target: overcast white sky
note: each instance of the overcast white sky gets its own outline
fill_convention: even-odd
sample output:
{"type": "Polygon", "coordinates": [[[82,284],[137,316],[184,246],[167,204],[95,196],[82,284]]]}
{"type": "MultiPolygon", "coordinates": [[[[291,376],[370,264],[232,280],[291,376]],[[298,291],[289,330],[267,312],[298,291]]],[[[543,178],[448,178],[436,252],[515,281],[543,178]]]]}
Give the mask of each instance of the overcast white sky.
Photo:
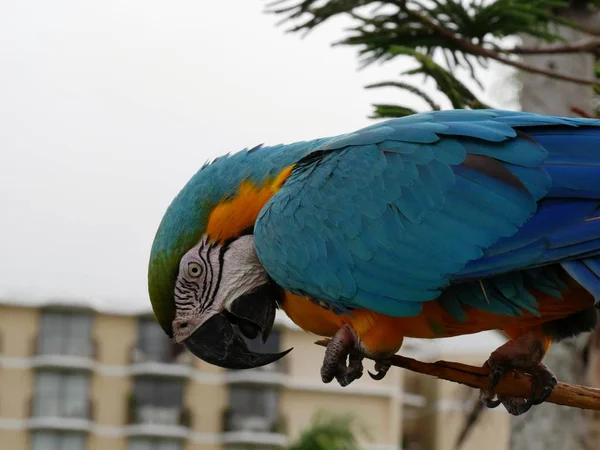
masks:
{"type": "MultiPolygon", "coordinates": [[[[0,288],[0,297],[18,299],[75,298],[102,307],[148,307],[146,287],[147,258],[156,227],[171,199],[205,161],[224,153],[261,143],[272,144],[347,132],[368,125],[372,102],[397,102],[400,96],[394,91],[364,91],[364,84],[392,77],[404,68],[400,62],[359,72],[354,49],[331,48],[329,44],[339,38],[343,23],[333,23],[304,39],[275,27],[276,17],[264,14],[262,0],[180,0],[173,2],[150,0],[65,1],[3,0],[0,4],[0,288]]],[[[496,105],[505,107],[509,103],[496,99],[496,105]]],[[[499,76],[486,76],[490,83],[499,76]]]]}

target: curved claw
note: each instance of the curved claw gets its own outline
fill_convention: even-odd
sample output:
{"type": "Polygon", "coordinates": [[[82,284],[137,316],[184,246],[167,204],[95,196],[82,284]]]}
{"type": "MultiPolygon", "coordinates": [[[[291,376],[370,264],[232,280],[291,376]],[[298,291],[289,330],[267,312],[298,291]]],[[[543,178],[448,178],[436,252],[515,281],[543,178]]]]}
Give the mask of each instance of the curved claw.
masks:
{"type": "Polygon", "coordinates": [[[363,366],[362,362],[363,358],[359,353],[355,351],[351,351],[349,354],[349,363],[347,367],[344,365],[338,366],[338,371],[335,377],[338,382],[342,387],[346,387],[354,381],[362,377],[363,373],[363,366]]]}
{"type": "Polygon", "coordinates": [[[480,390],[480,400],[488,409],[494,409],[503,403],[503,399],[494,393],[495,388],[506,371],[503,366],[496,363],[491,358],[486,361],[487,362],[483,365],[489,367],[489,375],[491,379],[490,384],[487,390],[480,390]]]}
{"type": "Polygon", "coordinates": [[[368,371],[369,376],[374,380],[379,381],[383,379],[385,377],[386,373],[387,372],[381,371],[379,371],[375,373],[368,371]]]}
{"type": "Polygon", "coordinates": [[[493,363],[488,360],[487,364],[489,368],[490,372],[490,376],[491,380],[490,385],[487,390],[491,392],[495,389],[505,372],[505,368],[501,365],[493,363]]]}
{"type": "Polygon", "coordinates": [[[493,409],[499,406],[502,402],[501,398],[496,397],[492,397],[481,395],[480,394],[480,399],[481,401],[484,405],[485,406],[490,409],[493,409]]]}
{"type": "Polygon", "coordinates": [[[534,370],[532,381],[532,390],[535,394],[537,390],[535,385],[538,384],[541,386],[541,391],[540,395],[532,400],[532,405],[538,405],[544,402],[549,398],[557,384],[557,380],[555,376],[549,371],[545,365],[540,363],[535,371],[534,370]]]}
{"type": "Polygon", "coordinates": [[[533,406],[534,405],[538,405],[545,402],[549,398],[553,391],[555,386],[556,386],[556,382],[552,387],[545,387],[542,389],[542,393],[536,398],[532,401],[533,406]]]}
{"type": "Polygon", "coordinates": [[[377,381],[381,380],[385,377],[389,370],[391,366],[391,360],[380,360],[375,362],[375,368],[376,372],[375,374],[369,371],[369,375],[372,379],[377,381]]]}
{"type": "Polygon", "coordinates": [[[521,398],[513,397],[502,398],[501,402],[509,413],[516,416],[521,415],[529,411],[534,404],[535,392],[535,382],[528,398],[526,399],[521,398]]]}
{"type": "Polygon", "coordinates": [[[375,373],[373,373],[370,371],[368,371],[369,376],[374,380],[378,381],[383,379],[384,378],[386,374],[380,371],[375,373]]]}

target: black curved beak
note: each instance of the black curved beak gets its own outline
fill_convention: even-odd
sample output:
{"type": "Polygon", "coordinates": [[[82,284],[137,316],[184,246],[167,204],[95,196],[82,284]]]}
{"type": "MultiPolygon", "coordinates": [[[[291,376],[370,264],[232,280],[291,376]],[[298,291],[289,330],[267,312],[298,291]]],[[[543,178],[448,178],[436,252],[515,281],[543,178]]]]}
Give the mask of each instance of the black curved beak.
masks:
{"type": "Polygon", "coordinates": [[[209,319],[188,338],[183,342],[187,349],[197,357],[211,364],[228,369],[247,369],[259,367],[275,362],[290,352],[292,348],[280,353],[258,353],[250,350],[242,335],[251,340],[260,334],[263,342],[268,338],[275,319],[276,302],[273,296],[273,286],[265,285],[254,292],[238,299],[233,303],[231,312],[224,311],[213,316],[209,319]]]}

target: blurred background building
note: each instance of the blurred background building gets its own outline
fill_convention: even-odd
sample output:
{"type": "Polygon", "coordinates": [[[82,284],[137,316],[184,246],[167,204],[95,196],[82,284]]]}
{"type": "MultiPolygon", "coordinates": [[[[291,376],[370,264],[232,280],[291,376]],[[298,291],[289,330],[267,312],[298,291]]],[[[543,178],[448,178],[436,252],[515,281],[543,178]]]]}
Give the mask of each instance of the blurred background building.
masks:
{"type": "MultiPolygon", "coordinates": [[[[204,363],[169,341],[150,314],[119,314],[62,303],[26,306],[4,301],[0,306],[0,449],[5,450],[250,450],[283,448],[302,432],[317,411],[355,414],[368,432],[362,439],[366,450],[452,450],[473,396],[467,388],[394,368],[383,381],[376,382],[366,376],[346,388],[320,382],[319,370],[324,349],[313,345],[314,338],[281,318],[262,351],[274,351],[294,347],[294,351],[276,364],[250,371],[226,371],[204,363]]],[[[485,416],[462,449],[506,449],[508,440],[508,415],[500,408],[485,416]]],[[[480,364],[487,356],[487,351],[458,355],[411,340],[402,352],[423,359],[453,359],[480,364]]]]}

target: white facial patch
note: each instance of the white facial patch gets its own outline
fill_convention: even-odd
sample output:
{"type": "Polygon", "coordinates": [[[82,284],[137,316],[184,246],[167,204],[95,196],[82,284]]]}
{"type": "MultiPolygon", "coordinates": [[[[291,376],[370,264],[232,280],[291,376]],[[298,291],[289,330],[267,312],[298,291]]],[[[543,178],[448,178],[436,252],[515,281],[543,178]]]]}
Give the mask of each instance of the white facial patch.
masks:
{"type": "Polygon", "coordinates": [[[268,275],[257,258],[252,235],[244,235],[224,246],[210,241],[206,235],[181,258],[174,294],[176,312],[173,327],[174,340],[180,344],[186,339],[212,316],[228,309],[234,300],[268,282],[268,275]]]}
{"type": "Polygon", "coordinates": [[[257,257],[253,237],[250,235],[244,235],[231,243],[224,255],[222,277],[219,291],[217,293],[217,302],[222,302],[228,310],[234,300],[262,285],[268,283],[268,276],[266,272],[257,257]]]}

